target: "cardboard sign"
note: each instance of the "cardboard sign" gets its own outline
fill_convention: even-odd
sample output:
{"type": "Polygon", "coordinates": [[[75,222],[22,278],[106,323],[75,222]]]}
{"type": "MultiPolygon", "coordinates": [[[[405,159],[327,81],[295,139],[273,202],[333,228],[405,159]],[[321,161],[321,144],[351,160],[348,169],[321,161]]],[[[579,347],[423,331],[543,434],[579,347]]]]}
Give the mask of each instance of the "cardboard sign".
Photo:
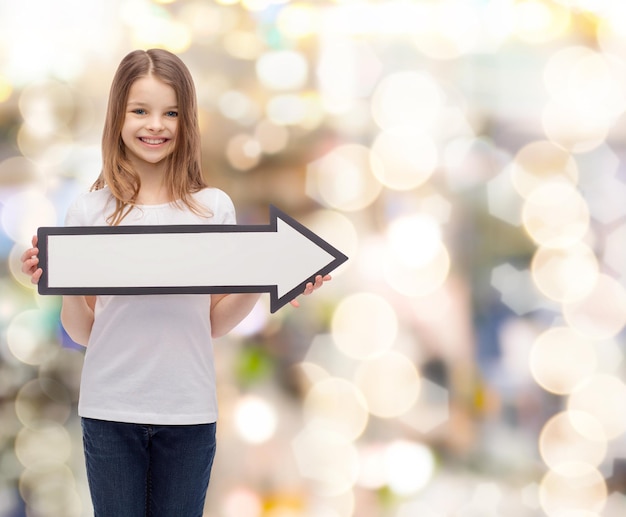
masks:
{"type": "Polygon", "coordinates": [[[303,292],[306,284],[317,276],[327,274],[346,261],[348,257],[274,206],[270,206],[270,225],[163,225],[133,226],[45,227],[38,228],[39,263],[43,271],[38,287],[40,294],[66,295],[202,294],[221,293],[269,292],[272,313],[303,292]]]}

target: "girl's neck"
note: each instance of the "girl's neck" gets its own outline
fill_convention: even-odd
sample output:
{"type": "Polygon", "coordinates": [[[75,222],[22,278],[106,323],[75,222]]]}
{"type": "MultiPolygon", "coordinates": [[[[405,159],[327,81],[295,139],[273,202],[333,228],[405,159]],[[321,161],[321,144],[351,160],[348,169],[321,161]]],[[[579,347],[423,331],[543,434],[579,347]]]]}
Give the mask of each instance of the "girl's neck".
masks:
{"type": "Polygon", "coordinates": [[[143,184],[138,194],[136,202],[137,205],[159,205],[168,203],[172,201],[166,190],[163,185],[162,185],[155,189],[146,188],[143,184]]]}
{"type": "Polygon", "coordinates": [[[149,167],[149,171],[144,168],[136,168],[141,180],[141,185],[137,197],[136,204],[143,205],[153,205],[164,204],[172,201],[170,197],[164,181],[165,176],[164,167],[160,165],[149,167]]]}

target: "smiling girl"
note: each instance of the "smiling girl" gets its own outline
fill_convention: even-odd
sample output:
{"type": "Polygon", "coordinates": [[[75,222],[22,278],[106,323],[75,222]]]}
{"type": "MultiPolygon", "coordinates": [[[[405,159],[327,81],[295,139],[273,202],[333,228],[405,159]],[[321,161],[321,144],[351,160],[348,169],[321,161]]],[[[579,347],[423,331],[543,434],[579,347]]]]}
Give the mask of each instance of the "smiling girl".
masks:
{"type": "MultiPolygon", "coordinates": [[[[258,299],[258,294],[240,293],[221,295],[63,296],[61,323],[73,340],[87,347],[81,381],[79,406],[88,479],[96,517],[201,517],[216,446],[217,403],[212,338],[228,333],[251,311],[258,299]]],[[[121,61],[111,87],[102,141],[103,168],[91,191],[79,197],[66,214],[67,226],[178,224],[235,224],[235,212],[231,199],[221,190],[208,187],[201,172],[200,139],[195,89],[188,69],[178,57],[164,50],[133,51],[121,61]]],[[[38,283],[42,271],[38,266],[37,238],[33,237],[33,247],[22,255],[22,270],[38,283]]],[[[331,278],[319,276],[304,288],[307,295],[331,278]]]]}

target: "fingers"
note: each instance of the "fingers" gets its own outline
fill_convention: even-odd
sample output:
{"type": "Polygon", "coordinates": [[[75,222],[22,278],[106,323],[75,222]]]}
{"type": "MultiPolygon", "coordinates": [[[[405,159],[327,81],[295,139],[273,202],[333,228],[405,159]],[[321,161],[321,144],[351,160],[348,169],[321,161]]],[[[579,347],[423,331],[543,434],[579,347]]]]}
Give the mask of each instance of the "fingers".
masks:
{"type": "Polygon", "coordinates": [[[329,275],[322,276],[320,275],[316,275],[314,283],[310,282],[306,284],[304,294],[306,295],[310,294],[315,290],[321,287],[325,282],[330,281],[332,277],[329,275]]]}
{"type": "Polygon", "coordinates": [[[21,261],[24,262],[33,258],[37,257],[39,251],[36,247],[34,248],[30,248],[25,251],[21,256],[21,261]]]}
{"type": "Polygon", "coordinates": [[[37,247],[37,236],[33,236],[31,241],[33,246],[32,248],[26,250],[21,256],[22,266],[21,270],[24,273],[31,276],[31,282],[34,284],[38,283],[43,271],[38,267],[39,261],[38,255],[39,251],[37,247]]]}
{"type": "Polygon", "coordinates": [[[38,248],[30,248],[23,253],[21,257],[22,265],[22,271],[26,273],[32,269],[39,262],[38,253],[39,252],[38,248]]]}
{"type": "Polygon", "coordinates": [[[38,283],[43,272],[44,271],[40,268],[39,268],[35,270],[35,271],[31,276],[31,283],[36,284],[38,283]]]}
{"type": "Polygon", "coordinates": [[[36,235],[34,235],[31,240],[32,244],[32,248],[28,249],[22,254],[21,259],[23,263],[27,261],[27,260],[37,256],[39,251],[37,247],[38,239],[36,235]]]}
{"type": "MultiPolygon", "coordinates": [[[[308,282],[305,287],[303,295],[309,295],[322,286],[326,282],[331,280],[332,278],[330,274],[322,276],[323,275],[317,275],[314,280],[314,282],[308,282]]],[[[291,305],[296,308],[300,307],[300,303],[296,299],[290,301],[291,305]]]]}
{"type": "Polygon", "coordinates": [[[43,272],[42,268],[38,268],[39,259],[36,257],[34,257],[25,261],[22,266],[22,272],[27,275],[31,276],[31,282],[36,285],[39,281],[43,272]]]}

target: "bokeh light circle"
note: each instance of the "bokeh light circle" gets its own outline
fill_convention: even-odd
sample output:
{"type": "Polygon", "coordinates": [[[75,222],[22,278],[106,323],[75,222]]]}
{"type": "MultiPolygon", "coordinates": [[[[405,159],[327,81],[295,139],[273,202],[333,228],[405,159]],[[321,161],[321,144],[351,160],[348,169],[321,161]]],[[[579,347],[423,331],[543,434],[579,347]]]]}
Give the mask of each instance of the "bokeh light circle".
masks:
{"type": "Polygon", "coordinates": [[[311,5],[299,2],[294,4],[293,2],[286,5],[277,15],[276,24],[279,30],[288,37],[301,38],[316,33],[320,26],[321,13],[311,5]]]}
{"type": "Polygon", "coordinates": [[[8,347],[12,354],[23,363],[30,365],[40,365],[53,358],[59,349],[58,343],[51,337],[49,314],[42,310],[34,309],[24,311],[18,314],[10,321],[6,333],[6,339],[8,347]]]}
{"type": "Polygon", "coordinates": [[[548,139],[557,145],[573,153],[581,153],[588,152],[598,147],[605,142],[614,120],[594,110],[584,110],[579,107],[552,100],[545,105],[542,115],[542,127],[548,139]]]}
{"type": "Polygon", "coordinates": [[[238,90],[227,90],[220,95],[217,101],[217,106],[221,114],[228,119],[234,120],[243,125],[249,125],[255,122],[260,117],[260,108],[250,96],[243,92],[238,90]]]}
{"type": "Polygon", "coordinates": [[[593,112],[610,119],[620,115],[626,106],[626,96],[624,92],[626,85],[626,66],[622,60],[608,54],[600,53],[583,46],[572,46],[560,50],[550,57],[545,69],[544,78],[546,86],[552,97],[564,105],[569,105],[580,113],[593,112]]]}
{"type": "Polygon", "coordinates": [[[286,148],[289,141],[289,131],[285,126],[277,125],[266,119],[263,119],[255,126],[254,137],[259,143],[262,149],[265,154],[273,154],[278,153],[286,148]]]}
{"type": "Polygon", "coordinates": [[[77,489],[77,481],[71,469],[66,464],[49,464],[37,469],[26,468],[19,477],[19,492],[27,506],[27,515],[48,516],[83,517],[83,504],[77,489]]]}
{"type": "Polygon", "coordinates": [[[408,266],[415,267],[424,266],[432,262],[439,252],[442,240],[441,228],[434,218],[425,214],[417,214],[408,216],[403,216],[393,220],[388,226],[387,234],[390,250],[400,261],[408,266]]]}
{"type": "Polygon", "coordinates": [[[575,412],[563,411],[550,418],[543,427],[539,440],[539,448],[542,459],[548,467],[564,475],[568,473],[567,469],[560,471],[563,467],[572,462],[579,462],[596,467],[600,465],[606,456],[607,448],[607,442],[602,425],[592,416],[583,412],[575,412]],[[584,434],[579,431],[582,426],[584,434]]]}
{"type": "Polygon", "coordinates": [[[582,239],[588,231],[590,218],[589,209],[584,199],[574,186],[561,182],[549,182],[535,189],[524,202],[522,213],[522,219],[524,227],[527,232],[536,243],[548,247],[559,248],[573,245],[582,239]]]}
{"type": "Polygon", "coordinates": [[[624,14],[626,14],[623,3],[610,2],[606,2],[606,15],[599,18],[596,33],[596,37],[600,48],[606,53],[618,56],[623,55],[626,50],[626,28],[624,24],[624,14]]]}
{"type": "Polygon", "coordinates": [[[15,442],[15,453],[21,464],[28,468],[35,470],[45,470],[52,464],[64,464],[70,457],[72,449],[72,443],[71,438],[67,430],[60,424],[49,422],[47,426],[41,428],[36,430],[28,428],[24,428],[17,434],[15,442]]]}
{"type": "Polygon", "coordinates": [[[542,140],[530,143],[522,147],[516,154],[511,165],[511,179],[518,193],[525,198],[529,196],[534,189],[550,181],[561,180],[577,185],[578,179],[578,167],[574,159],[569,152],[549,141],[542,140]]]}
{"type": "Polygon", "coordinates": [[[304,94],[290,93],[276,94],[266,103],[266,115],[268,120],[275,124],[285,126],[299,126],[304,129],[308,130],[312,130],[319,126],[323,119],[323,113],[320,105],[318,95],[309,93],[304,94]]]}
{"type": "Polygon", "coordinates": [[[355,385],[344,379],[338,378],[327,378],[315,383],[306,395],[303,406],[304,417],[306,422],[328,429],[352,440],[356,439],[364,432],[369,416],[365,399],[363,395],[355,385]]]}
{"type": "Polygon", "coordinates": [[[372,154],[376,159],[372,161],[372,170],[374,174],[383,185],[393,190],[408,190],[418,187],[427,181],[433,173],[438,162],[438,152],[436,144],[430,136],[421,130],[416,130],[408,126],[402,126],[385,130],[379,133],[372,146],[372,154]]]}
{"type": "Polygon", "coordinates": [[[557,4],[545,2],[541,0],[521,0],[515,4],[514,12],[515,26],[515,33],[521,39],[530,43],[542,43],[555,39],[567,29],[570,21],[570,11],[567,9],[557,4]]]}
{"type": "Polygon", "coordinates": [[[52,422],[64,425],[70,417],[72,405],[71,397],[66,387],[58,382],[51,379],[39,378],[28,382],[21,387],[15,398],[15,412],[21,423],[26,427],[33,429],[38,429],[52,422]]]}
{"type": "Polygon", "coordinates": [[[357,450],[352,441],[344,436],[317,425],[307,425],[293,440],[292,445],[300,473],[304,477],[314,481],[313,492],[326,497],[338,496],[352,489],[358,479],[359,467],[359,459],[357,450]]]}
{"type": "Polygon", "coordinates": [[[432,257],[429,262],[415,265],[408,264],[406,260],[401,260],[396,253],[388,253],[384,260],[383,271],[385,279],[391,288],[402,295],[412,297],[419,297],[428,295],[442,287],[449,275],[451,264],[449,252],[442,242],[433,251],[432,257]]]}
{"type": "MultiPolygon", "coordinates": [[[[626,414],[623,410],[626,403],[626,385],[620,378],[606,374],[597,374],[580,383],[568,397],[567,407],[569,411],[586,413],[596,419],[600,424],[607,439],[613,439],[623,434],[626,430],[626,414]]],[[[572,418],[572,423],[583,435],[588,432],[583,424],[578,424],[575,414],[572,418]]]]}
{"type": "Polygon", "coordinates": [[[274,434],[277,427],[278,417],[275,409],[272,404],[260,397],[253,395],[246,395],[238,400],[234,408],[234,424],[238,433],[246,442],[256,444],[263,443],[269,440],[274,434]]]}
{"type": "Polygon", "coordinates": [[[534,342],[530,351],[529,364],[532,375],[536,382],[546,390],[559,395],[571,393],[578,384],[595,373],[597,366],[597,358],[593,343],[587,338],[569,327],[556,327],[548,330],[539,335],[534,342]]]}
{"type": "Polygon", "coordinates": [[[413,127],[417,124],[426,131],[434,125],[444,104],[444,96],[439,86],[431,76],[421,71],[404,71],[387,75],[378,85],[372,97],[371,106],[373,118],[382,129],[390,129],[400,126],[406,126],[413,127]]]}
{"type": "Polygon", "coordinates": [[[566,515],[571,515],[570,511],[575,515],[590,515],[590,512],[599,512],[605,507],[608,491],[604,478],[598,470],[587,464],[579,462],[570,462],[561,466],[558,471],[552,470],[548,471],[541,481],[539,488],[539,498],[541,507],[549,517],[556,517],[566,515]]]}
{"type": "Polygon", "coordinates": [[[76,149],[76,143],[69,129],[64,128],[54,132],[52,135],[40,135],[29,126],[24,123],[18,132],[17,137],[17,143],[21,153],[27,158],[33,160],[43,170],[54,170],[66,161],[76,149]]]}
{"type": "Polygon", "coordinates": [[[338,348],[347,356],[357,359],[367,359],[381,354],[390,348],[395,340],[398,332],[398,320],[395,311],[385,299],[375,294],[366,292],[353,294],[343,299],[336,308],[332,318],[331,327],[333,340],[338,348]]]}
{"type": "Polygon", "coordinates": [[[371,205],[381,192],[382,186],[372,172],[370,151],[367,147],[355,144],[340,145],[321,158],[309,164],[307,171],[307,193],[314,198],[318,198],[330,207],[340,210],[349,212],[361,210],[371,205]]]}
{"type": "Polygon", "coordinates": [[[1,221],[4,232],[17,243],[29,244],[38,227],[43,226],[55,226],[57,222],[57,214],[55,206],[52,203],[42,192],[34,189],[28,189],[15,194],[8,199],[3,207],[1,221]]]}
{"type": "Polygon", "coordinates": [[[619,281],[606,274],[599,274],[592,290],[579,300],[563,304],[563,313],[569,325],[581,333],[595,339],[604,339],[612,337],[620,333],[626,324],[626,291],[619,281]]]}
{"type": "Polygon", "coordinates": [[[188,50],[192,43],[192,32],[189,26],[182,22],[177,20],[171,19],[167,16],[162,16],[154,15],[148,11],[134,19],[132,23],[132,46],[139,48],[144,48],[157,47],[164,48],[174,53],[183,53],[188,50]]]}
{"type": "MultiPolygon", "coordinates": [[[[33,186],[43,179],[43,177],[40,170],[34,162],[22,156],[14,156],[0,161],[0,183],[9,193],[9,188],[14,186],[27,185],[33,186]]],[[[0,192],[0,201],[7,195],[0,192]]]]}
{"type": "Polygon", "coordinates": [[[421,379],[418,369],[409,358],[398,352],[390,351],[378,357],[362,362],[355,373],[355,382],[365,397],[370,413],[381,418],[395,418],[408,412],[414,405],[418,399],[421,387],[421,379]]]}
{"type": "Polygon", "coordinates": [[[252,517],[261,517],[263,513],[263,501],[261,495],[250,488],[240,486],[232,489],[223,497],[222,506],[223,517],[241,517],[242,515],[252,517]]]}
{"type": "MultiPolygon", "coordinates": [[[[419,20],[411,32],[412,40],[420,52],[432,59],[446,60],[455,59],[477,48],[481,43],[481,38],[487,35],[483,24],[486,17],[483,11],[479,11],[471,4],[463,0],[442,0],[437,2],[414,3],[415,9],[414,20],[419,20]]],[[[499,22],[501,26],[506,24],[501,18],[504,13],[501,9],[499,22]]]]}
{"type": "Polygon", "coordinates": [[[573,45],[558,50],[550,56],[545,66],[543,76],[544,84],[549,94],[554,98],[567,97],[572,87],[575,87],[571,80],[571,72],[580,61],[596,53],[590,48],[582,45],[573,45]]]}
{"type": "Polygon", "coordinates": [[[261,159],[262,151],[261,146],[255,138],[246,134],[237,134],[230,138],[226,147],[226,156],[231,166],[236,169],[246,171],[251,169],[258,165],[261,159]]]}
{"type": "Polygon", "coordinates": [[[294,50],[275,50],[263,54],[256,62],[256,69],[257,75],[262,84],[268,88],[279,91],[298,89],[305,85],[308,75],[308,64],[304,55],[294,50]]]}
{"type": "Polygon", "coordinates": [[[561,303],[574,302],[583,298],[591,292],[596,284],[599,274],[599,265],[595,254],[591,248],[581,241],[566,248],[556,248],[538,247],[532,259],[530,269],[534,283],[544,296],[561,303]]]}
{"type": "Polygon", "coordinates": [[[12,84],[4,77],[0,75],[0,103],[7,101],[11,96],[14,90],[12,84]]]}
{"type": "Polygon", "coordinates": [[[386,480],[389,487],[396,495],[407,496],[416,493],[427,485],[433,477],[435,469],[435,458],[433,453],[426,445],[406,440],[396,440],[389,445],[384,452],[383,465],[386,480]]]}
{"type": "Polygon", "coordinates": [[[30,130],[35,132],[40,136],[49,136],[68,126],[75,114],[75,108],[74,93],[67,85],[55,80],[44,80],[31,83],[22,90],[18,103],[19,109],[25,123],[29,126],[30,130]]]}

